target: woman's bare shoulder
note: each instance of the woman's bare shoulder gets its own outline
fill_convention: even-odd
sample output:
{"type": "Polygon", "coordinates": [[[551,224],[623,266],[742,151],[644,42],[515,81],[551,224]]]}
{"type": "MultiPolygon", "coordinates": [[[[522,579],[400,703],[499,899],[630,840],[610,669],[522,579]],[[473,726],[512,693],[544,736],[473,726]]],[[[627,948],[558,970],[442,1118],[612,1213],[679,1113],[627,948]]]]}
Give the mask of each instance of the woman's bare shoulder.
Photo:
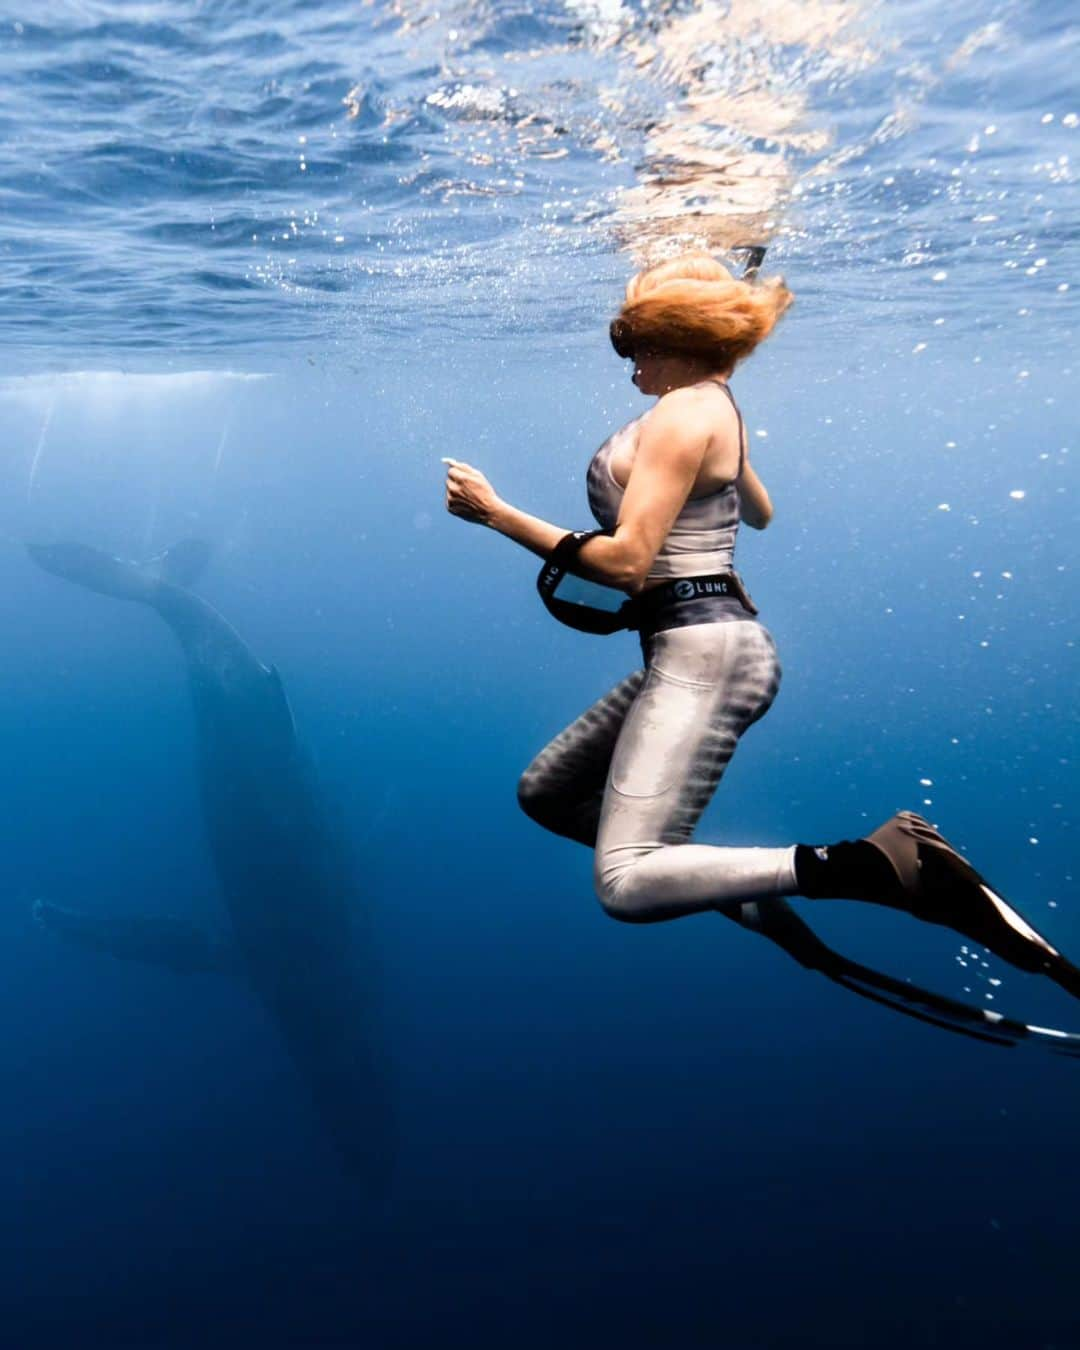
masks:
{"type": "Polygon", "coordinates": [[[671,426],[674,422],[698,424],[703,428],[713,427],[722,414],[717,399],[730,411],[731,403],[714,382],[678,387],[661,396],[648,414],[650,422],[671,426]]]}

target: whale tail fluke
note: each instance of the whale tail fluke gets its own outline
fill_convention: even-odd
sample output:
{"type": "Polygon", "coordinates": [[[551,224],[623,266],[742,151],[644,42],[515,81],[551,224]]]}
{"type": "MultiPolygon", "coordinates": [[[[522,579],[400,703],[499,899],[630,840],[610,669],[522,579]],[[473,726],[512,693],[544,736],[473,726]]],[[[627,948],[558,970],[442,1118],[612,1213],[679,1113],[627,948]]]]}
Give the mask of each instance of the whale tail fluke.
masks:
{"type": "Polygon", "coordinates": [[[145,564],[126,561],[84,544],[72,542],[27,545],[30,556],[46,571],[97,592],[117,598],[154,603],[161,582],[187,587],[200,574],[209,558],[210,549],[203,541],[183,540],[145,564]]]}
{"type": "Polygon", "coordinates": [[[185,920],[173,917],[94,915],[38,899],[33,904],[33,917],[41,927],[76,946],[106,954],[120,960],[134,961],[181,974],[203,973],[236,974],[240,972],[239,958],[231,944],[216,934],[208,932],[185,920]]]}

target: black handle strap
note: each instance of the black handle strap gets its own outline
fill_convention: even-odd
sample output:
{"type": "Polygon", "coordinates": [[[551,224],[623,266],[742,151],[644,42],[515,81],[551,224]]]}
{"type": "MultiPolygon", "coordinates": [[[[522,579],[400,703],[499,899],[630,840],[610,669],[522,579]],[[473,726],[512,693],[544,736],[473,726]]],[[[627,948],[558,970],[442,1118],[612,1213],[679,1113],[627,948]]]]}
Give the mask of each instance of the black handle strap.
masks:
{"type": "Polygon", "coordinates": [[[571,570],[570,565],[585,544],[592,539],[611,532],[598,529],[591,531],[572,531],[563,536],[547,556],[546,563],[563,571],[571,570]]]}
{"type": "Polygon", "coordinates": [[[571,531],[562,537],[547,556],[536,580],[537,589],[544,603],[550,607],[552,594],[563,576],[569,571],[573,571],[573,564],[579,551],[590,539],[610,532],[602,530],[592,531],[571,531]]]}

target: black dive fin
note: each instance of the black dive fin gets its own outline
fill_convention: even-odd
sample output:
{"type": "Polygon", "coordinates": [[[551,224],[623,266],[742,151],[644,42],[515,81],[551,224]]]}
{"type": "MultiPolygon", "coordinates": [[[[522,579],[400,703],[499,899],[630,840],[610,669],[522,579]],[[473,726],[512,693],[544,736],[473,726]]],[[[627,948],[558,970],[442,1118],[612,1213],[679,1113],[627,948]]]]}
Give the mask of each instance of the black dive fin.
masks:
{"type": "Polygon", "coordinates": [[[41,926],[75,945],[104,953],[118,959],[135,961],[180,973],[234,973],[240,965],[230,945],[185,920],[165,917],[94,916],[39,900],[33,906],[34,917],[41,926]]]}
{"type": "Polygon", "coordinates": [[[212,550],[206,541],[195,538],[188,538],[177,542],[147,562],[147,567],[163,580],[180,587],[189,588],[201,577],[209,562],[212,550]]]}
{"type": "Polygon", "coordinates": [[[1010,1047],[1025,1042],[1040,1045],[1054,1053],[1080,1058],[1080,1035],[1029,1024],[942,995],[890,976],[842,956],[823,942],[783,899],[772,899],[758,903],[742,905],[738,912],[727,912],[725,916],[771,940],[806,969],[818,971],[842,987],[912,1018],[977,1040],[1010,1047]]]}
{"type": "Polygon", "coordinates": [[[865,839],[884,855],[896,875],[897,891],[888,902],[924,921],[944,926],[984,947],[1019,969],[1047,976],[1072,996],[1080,998],[1080,970],[1050,943],[1020,912],[1002,898],[978,871],[927,821],[913,812],[899,812],[865,839]]]}

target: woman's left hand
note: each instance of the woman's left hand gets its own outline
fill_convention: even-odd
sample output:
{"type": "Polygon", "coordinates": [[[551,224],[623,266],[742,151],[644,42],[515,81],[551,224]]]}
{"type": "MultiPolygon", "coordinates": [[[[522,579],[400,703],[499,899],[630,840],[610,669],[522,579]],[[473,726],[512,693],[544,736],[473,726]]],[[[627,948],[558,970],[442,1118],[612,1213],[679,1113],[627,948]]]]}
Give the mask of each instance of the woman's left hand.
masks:
{"type": "Polygon", "coordinates": [[[499,499],[488,480],[480,471],[465,463],[448,458],[443,460],[448,466],[446,488],[446,506],[450,513],[473,523],[489,524],[499,503],[499,499]]]}

